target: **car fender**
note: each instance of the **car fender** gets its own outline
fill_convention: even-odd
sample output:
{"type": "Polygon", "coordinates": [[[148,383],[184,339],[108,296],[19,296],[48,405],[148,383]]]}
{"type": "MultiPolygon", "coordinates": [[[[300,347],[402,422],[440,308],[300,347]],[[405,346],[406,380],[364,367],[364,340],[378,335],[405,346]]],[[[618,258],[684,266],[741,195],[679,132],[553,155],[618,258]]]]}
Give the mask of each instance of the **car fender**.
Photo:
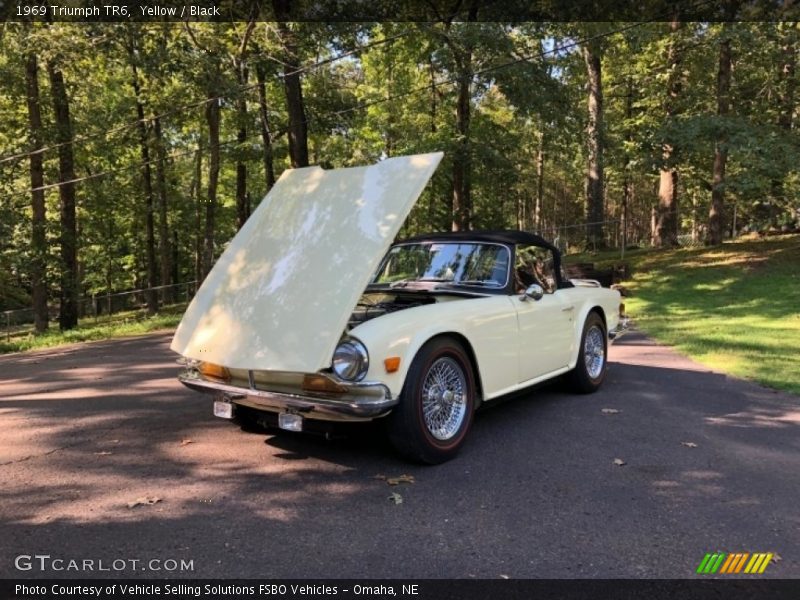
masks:
{"type": "Polygon", "coordinates": [[[617,314],[620,298],[619,292],[605,288],[576,288],[570,290],[578,306],[576,313],[575,325],[573,333],[574,337],[569,368],[574,368],[577,363],[584,324],[590,312],[598,309],[605,322],[607,331],[616,327],[618,318],[617,314]]]}
{"type": "Polygon", "coordinates": [[[470,298],[441,302],[402,310],[372,319],[352,329],[348,334],[364,343],[369,352],[370,364],[365,380],[382,382],[388,386],[393,396],[398,397],[402,391],[406,376],[414,358],[425,343],[438,335],[456,335],[466,340],[475,359],[475,367],[483,398],[517,380],[517,359],[514,342],[518,329],[516,315],[509,297],[497,295],[479,298],[470,298]],[[388,373],[384,361],[391,357],[400,357],[399,369],[388,373]]]}

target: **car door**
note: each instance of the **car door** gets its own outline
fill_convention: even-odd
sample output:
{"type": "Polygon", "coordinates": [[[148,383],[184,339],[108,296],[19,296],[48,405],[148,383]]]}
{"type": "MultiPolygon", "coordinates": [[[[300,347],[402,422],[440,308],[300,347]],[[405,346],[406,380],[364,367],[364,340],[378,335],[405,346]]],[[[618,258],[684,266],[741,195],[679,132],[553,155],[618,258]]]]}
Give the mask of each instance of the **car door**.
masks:
{"type": "Polygon", "coordinates": [[[556,280],[554,276],[552,252],[548,249],[534,246],[518,247],[515,268],[517,280],[517,296],[514,300],[518,323],[518,375],[520,383],[540,377],[568,366],[573,341],[574,323],[576,308],[564,291],[556,289],[556,280]],[[540,285],[545,292],[539,300],[527,296],[523,301],[521,290],[527,287],[532,282],[540,285]]]}

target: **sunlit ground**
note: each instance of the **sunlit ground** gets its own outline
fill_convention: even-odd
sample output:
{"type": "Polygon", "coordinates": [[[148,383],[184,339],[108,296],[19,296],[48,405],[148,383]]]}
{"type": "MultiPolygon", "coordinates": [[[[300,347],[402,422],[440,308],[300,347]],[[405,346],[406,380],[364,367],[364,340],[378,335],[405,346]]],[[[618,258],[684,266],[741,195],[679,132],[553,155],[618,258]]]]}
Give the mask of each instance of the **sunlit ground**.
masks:
{"type": "Polygon", "coordinates": [[[90,317],[80,319],[78,327],[72,330],[63,332],[59,331],[57,322],[51,322],[49,331],[39,335],[29,334],[4,337],[0,336],[0,353],[16,352],[88,341],[94,341],[141,334],[176,327],[187,305],[182,304],[163,307],[155,316],[147,316],[144,310],[115,313],[110,317],[102,317],[98,320],[90,317]]]}
{"type": "MultiPolygon", "coordinates": [[[[675,346],[679,351],[714,369],[757,381],[770,387],[800,393],[800,235],[786,235],[757,240],[730,242],[716,248],[698,248],[661,252],[634,252],[628,258],[633,278],[624,284],[632,294],[626,301],[627,309],[637,326],[661,342],[675,346]]],[[[619,262],[601,255],[596,258],[619,262]]]]}

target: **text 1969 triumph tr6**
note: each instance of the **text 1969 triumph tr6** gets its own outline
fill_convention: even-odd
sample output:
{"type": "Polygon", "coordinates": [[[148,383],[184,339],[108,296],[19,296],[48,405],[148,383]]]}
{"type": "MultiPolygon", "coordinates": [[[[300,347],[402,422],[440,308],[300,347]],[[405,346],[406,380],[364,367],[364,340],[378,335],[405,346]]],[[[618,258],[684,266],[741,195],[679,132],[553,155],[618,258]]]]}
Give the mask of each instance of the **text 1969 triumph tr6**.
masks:
{"type": "Polygon", "coordinates": [[[370,167],[329,170],[313,167],[286,171],[226,249],[194,297],[174,337],[171,348],[182,355],[186,367],[179,378],[187,387],[214,395],[214,413],[220,417],[250,419],[298,432],[326,422],[384,420],[392,444],[407,458],[435,464],[452,458],[462,445],[480,404],[565,373],[577,392],[592,392],[602,384],[606,371],[607,345],[621,326],[619,293],[592,282],[565,279],[558,249],[534,234],[517,231],[439,233],[390,244],[440,161],[442,153],[390,158],[370,167]]]}

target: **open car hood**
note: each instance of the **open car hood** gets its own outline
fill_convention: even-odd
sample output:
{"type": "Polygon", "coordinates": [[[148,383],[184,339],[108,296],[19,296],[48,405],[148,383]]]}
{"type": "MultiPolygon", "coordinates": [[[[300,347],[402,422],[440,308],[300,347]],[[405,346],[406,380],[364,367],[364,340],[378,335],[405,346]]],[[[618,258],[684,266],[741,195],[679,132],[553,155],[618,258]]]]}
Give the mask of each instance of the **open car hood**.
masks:
{"type": "Polygon", "coordinates": [[[331,170],[313,167],[285,171],[215,264],[189,306],[173,338],[171,349],[186,357],[240,369],[314,372],[328,366],[352,310],[380,261],[442,158],[442,152],[386,159],[372,166],[331,170]]]}

